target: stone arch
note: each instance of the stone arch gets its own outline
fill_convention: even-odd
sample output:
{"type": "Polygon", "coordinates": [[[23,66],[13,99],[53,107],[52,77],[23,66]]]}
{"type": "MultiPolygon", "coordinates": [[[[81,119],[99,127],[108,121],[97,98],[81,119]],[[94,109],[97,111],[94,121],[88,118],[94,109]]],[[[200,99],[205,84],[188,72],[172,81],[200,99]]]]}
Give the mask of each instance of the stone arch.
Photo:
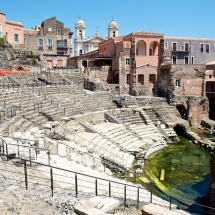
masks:
{"type": "Polygon", "coordinates": [[[141,40],[137,42],[136,47],[136,56],[146,56],[146,45],[145,41],[141,40]]]}
{"type": "Polygon", "coordinates": [[[158,54],[158,42],[156,41],[152,41],[149,46],[149,55],[152,56],[157,56],[158,54]]]}
{"type": "Polygon", "coordinates": [[[185,104],[176,104],[176,108],[179,112],[182,118],[185,119],[186,118],[187,110],[185,106],[183,105],[185,104]]]}

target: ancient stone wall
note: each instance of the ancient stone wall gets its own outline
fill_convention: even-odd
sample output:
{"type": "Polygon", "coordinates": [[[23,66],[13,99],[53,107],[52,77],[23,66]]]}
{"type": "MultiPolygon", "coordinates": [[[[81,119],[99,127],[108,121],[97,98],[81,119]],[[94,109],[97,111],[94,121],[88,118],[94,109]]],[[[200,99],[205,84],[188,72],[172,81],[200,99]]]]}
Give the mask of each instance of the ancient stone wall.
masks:
{"type": "Polygon", "coordinates": [[[19,65],[22,65],[27,66],[32,65],[33,62],[32,62],[30,54],[30,51],[25,51],[21,49],[17,48],[15,50],[12,46],[8,45],[0,45],[0,69],[11,69],[15,68],[19,65]]]}

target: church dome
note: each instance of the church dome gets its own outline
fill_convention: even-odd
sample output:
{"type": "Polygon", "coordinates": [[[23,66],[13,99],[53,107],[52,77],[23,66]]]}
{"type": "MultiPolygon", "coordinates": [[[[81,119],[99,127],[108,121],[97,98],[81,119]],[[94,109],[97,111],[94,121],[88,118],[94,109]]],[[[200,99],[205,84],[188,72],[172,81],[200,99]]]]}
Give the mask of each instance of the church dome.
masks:
{"type": "Polygon", "coordinates": [[[79,18],[76,23],[75,26],[75,28],[80,27],[84,27],[85,29],[85,24],[83,20],[80,18],[79,18]]]}
{"type": "Polygon", "coordinates": [[[118,28],[118,25],[114,19],[109,23],[108,28],[118,28]]]}
{"type": "Polygon", "coordinates": [[[97,32],[96,32],[93,37],[94,38],[98,37],[103,39],[103,37],[97,32]]]}

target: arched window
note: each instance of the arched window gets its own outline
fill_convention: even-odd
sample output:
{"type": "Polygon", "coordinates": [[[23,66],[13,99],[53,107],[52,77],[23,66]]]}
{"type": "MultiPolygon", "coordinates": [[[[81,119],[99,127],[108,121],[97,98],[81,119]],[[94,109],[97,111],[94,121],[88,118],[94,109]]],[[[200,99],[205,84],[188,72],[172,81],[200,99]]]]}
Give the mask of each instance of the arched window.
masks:
{"type": "Polygon", "coordinates": [[[155,41],[154,41],[150,43],[149,50],[149,56],[153,56],[158,55],[158,43],[155,41]]]}
{"type": "Polygon", "coordinates": [[[79,55],[82,55],[82,49],[79,50],[79,55]]]}
{"type": "Polygon", "coordinates": [[[79,30],[79,39],[82,40],[82,30],[79,30]]]}
{"type": "Polygon", "coordinates": [[[113,31],[113,37],[115,37],[115,31],[113,31]]]}
{"type": "Polygon", "coordinates": [[[143,41],[138,41],[136,47],[136,55],[139,56],[145,56],[146,54],[146,43],[143,41]]]}

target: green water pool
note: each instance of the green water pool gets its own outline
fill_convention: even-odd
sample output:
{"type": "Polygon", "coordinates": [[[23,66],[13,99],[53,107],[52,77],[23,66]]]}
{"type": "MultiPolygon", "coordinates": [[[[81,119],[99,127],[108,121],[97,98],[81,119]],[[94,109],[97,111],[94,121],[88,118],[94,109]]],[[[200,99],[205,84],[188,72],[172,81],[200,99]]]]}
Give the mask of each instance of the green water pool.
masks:
{"type": "MultiPolygon", "coordinates": [[[[169,195],[177,199],[180,199],[184,202],[190,202],[189,206],[193,203],[199,203],[198,197],[206,194],[209,189],[210,179],[210,153],[205,149],[182,137],[179,137],[180,141],[168,144],[168,147],[154,153],[148,157],[144,164],[143,173],[139,174],[135,177],[129,177],[129,172],[125,174],[127,180],[137,183],[141,184],[148,189],[153,189],[154,194],[164,199],[169,200],[169,195]],[[165,174],[164,181],[160,182],[160,173],[163,168],[165,170],[165,174]],[[140,177],[144,177],[148,179],[151,183],[144,184],[140,181],[140,177]]],[[[180,208],[187,209],[186,206],[180,208]]]]}
{"type": "Polygon", "coordinates": [[[154,181],[154,186],[166,194],[174,197],[180,199],[196,202],[199,196],[206,194],[209,188],[210,172],[210,153],[203,148],[180,136],[180,141],[175,143],[169,144],[169,147],[163,150],[158,152],[151,155],[145,163],[144,168],[144,175],[151,179],[151,181],[154,181]],[[163,182],[159,182],[160,172],[163,168],[165,171],[165,178],[163,182]]]}

